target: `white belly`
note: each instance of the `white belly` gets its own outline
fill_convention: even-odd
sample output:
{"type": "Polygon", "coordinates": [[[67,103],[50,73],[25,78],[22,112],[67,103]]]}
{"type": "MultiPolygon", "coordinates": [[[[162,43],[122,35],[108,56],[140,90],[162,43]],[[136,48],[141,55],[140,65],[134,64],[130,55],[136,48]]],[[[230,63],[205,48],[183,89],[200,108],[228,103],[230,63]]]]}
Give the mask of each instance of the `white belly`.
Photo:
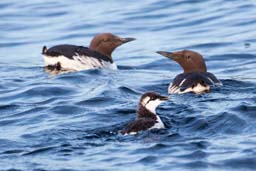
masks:
{"type": "Polygon", "coordinates": [[[46,66],[51,65],[55,65],[58,63],[60,64],[62,69],[76,71],[101,68],[106,68],[116,70],[117,68],[116,64],[114,63],[107,62],[102,60],[103,61],[99,61],[98,59],[90,57],[84,56],[74,56],[73,59],[70,59],[64,56],[52,57],[44,55],[44,59],[45,63],[46,66]]]}

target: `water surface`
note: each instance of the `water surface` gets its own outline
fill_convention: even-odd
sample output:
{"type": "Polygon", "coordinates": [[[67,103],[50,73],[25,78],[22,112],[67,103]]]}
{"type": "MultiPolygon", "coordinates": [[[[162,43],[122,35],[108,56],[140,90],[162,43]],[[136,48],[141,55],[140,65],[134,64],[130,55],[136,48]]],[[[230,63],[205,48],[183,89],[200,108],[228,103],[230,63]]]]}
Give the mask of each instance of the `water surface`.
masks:
{"type": "Polygon", "coordinates": [[[208,170],[212,171],[229,170],[239,170],[244,171],[256,169],[256,68],[256,10],[255,0],[237,1],[214,0],[204,1],[176,0],[172,1],[158,1],[154,0],[144,1],[92,1],[88,0],[70,1],[53,0],[31,1],[1,0],[0,5],[0,94],[0,162],[1,170],[20,170],[24,171],[33,170],[75,171],[82,170],[182,170],[187,171],[208,170]],[[177,64],[155,53],[158,50],[174,51],[188,49],[197,51],[204,55],[209,71],[215,74],[223,82],[224,86],[205,95],[173,95],[169,101],[161,105],[157,111],[168,129],[141,133],[137,136],[121,136],[117,132],[135,117],[135,110],[141,94],[147,91],[156,91],[166,96],[168,84],[182,70],[177,64]],[[119,47],[112,56],[119,67],[119,71],[103,70],[91,70],[58,75],[50,75],[44,71],[41,50],[44,45],[50,46],[65,43],[87,46],[94,35],[103,32],[111,32],[120,36],[137,38],[137,40],[119,47]]]}

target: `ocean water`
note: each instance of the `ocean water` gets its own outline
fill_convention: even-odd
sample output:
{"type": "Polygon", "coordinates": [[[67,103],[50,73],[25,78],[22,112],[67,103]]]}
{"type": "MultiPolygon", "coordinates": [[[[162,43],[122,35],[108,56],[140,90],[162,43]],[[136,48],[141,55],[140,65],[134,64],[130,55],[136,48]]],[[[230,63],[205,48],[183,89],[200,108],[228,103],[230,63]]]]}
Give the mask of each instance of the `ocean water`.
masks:
{"type": "Polygon", "coordinates": [[[256,0],[209,0],[205,1],[195,0],[175,0],[121,1],[115,0],[103,1],[81,0],[72,1],[52,0],[28,0],[24,1],[10,0],[0,0],[0,155],[0,171],[42,171],[125,170],[210,171],[225,171],[229,170],[250,171],[256,170],[256,33],[256,0]],[[135,136],[124,136],[117,134],[127,123],[135,118],[136,107],[141,94],[147,91],[156,91],[166,96],[168,84],[182,70],[176,63],[155,53],[159,50],[174,51],[184,49],[195,50],[204,55],[209,71],[213,73],[223,82],[224,86],[204,95],[187,94],[183,95],[172,95],[170,100],[162,104],[157,111],[168,129],[147,131],[135,136]],[[94,35],[102,32],[110,32],[125,37],[136,37],[136,41],[121,46],[113,53],[113,57],[119,68],[117,71],[107,70],[92,70],[55,75],[45,72],[41,50],[44,45],[50,46],[66,43],[87,46],[94,35]]]}

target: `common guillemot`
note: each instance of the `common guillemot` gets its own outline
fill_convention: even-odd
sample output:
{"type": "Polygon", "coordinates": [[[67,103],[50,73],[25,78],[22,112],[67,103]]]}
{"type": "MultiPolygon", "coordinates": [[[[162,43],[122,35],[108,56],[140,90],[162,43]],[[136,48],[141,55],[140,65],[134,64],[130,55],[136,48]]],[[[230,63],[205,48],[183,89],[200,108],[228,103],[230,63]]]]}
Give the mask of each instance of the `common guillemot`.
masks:
{"type": "Polygon", "coordinates": [[[140,131],[142,131],[154,129],[158,129],[165,128],[165,127],[159,116],[156,113],[156,108],[163,102],[169,99],[167,98],[169,97],[162,96],[156,93],[152,92],[148,92],[144,94],[143,94],[139,102],[137,112],[137,117],[135,121],[129,124],[128,125],[128,126],[121,131],[121,134],[127,135],[129,134],[131,135],[136,134],[140,131]]]}
{"type": "Polygon", "coordinates": [[[196,52],[188,50],[185,50],[181,51],[173,52],[157,51],[157,53],[161,55],[169,58],[175,61],[180,64],[184,71],[183,73],[176,76],[173,82],[169,85],[168,89],[168,93],[171,94],[181,94],[191,92],[198,94],[203,94],[201,93],[209,92],[211,88],[211,86],[221,86],[222,84],[212,73],[208,72],[207,73],[207,68],[204,59],[202,55],[196,52]]]}
{"type": "Polygon", "coordinates": [[[112,53],[116,47],[128,42],[135,40],[135,38],[122,38],[117,36],[110,33],[103,33],[95,36],[92,40],[89,47],[70,45],[66,44],[54,46],[48,49],[45,45],[42,50],[42,54],[43,54],[46,67],[50,69],[60,70],[73,71],[77,71],[90,69],[103,68],[118,69],[112,58],[112,53]]]}

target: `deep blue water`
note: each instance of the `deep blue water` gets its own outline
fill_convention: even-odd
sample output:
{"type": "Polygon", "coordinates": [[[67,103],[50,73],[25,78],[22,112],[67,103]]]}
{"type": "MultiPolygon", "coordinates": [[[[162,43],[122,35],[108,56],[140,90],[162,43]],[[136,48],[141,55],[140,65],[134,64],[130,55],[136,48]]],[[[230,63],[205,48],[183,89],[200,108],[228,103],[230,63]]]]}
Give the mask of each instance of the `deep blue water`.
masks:
{"type": "Polygon", "coordinates": [[[18,171],[39,170],[69,171],[88,170],[158,170],[206,171],[237,170],[241,171],[256,170],[256,28],[256,0],[214,0],[204,1],[186,0],[158,1],[154,0],[142,1],[135,0],[127,1],[110,0],[106,1],[79,0],[75,1],[49,0],[40,1],[32,0],[21,1],[13,0],[0,0],[0,143],[0,170],[18,171]],[[135,117],[135,110],[141,94],[147,91],[156,91],[166,96],[168,84],[182,70],[177,64],[155,53],[158,50],[174,51],[188,49],[197,51],[204,55],[210,72],[214,73],[223,82],[224,86],[205,95],[173,95],[169,101],[161,105],[157,111],[168,129],[141,133],[137,136],[122,136],[116,133],[135,117]],[[50,75],[43,70],[43,59],[40,53],[43,45],[49,46],[65,43],[83,45],[87,46],[94,35],[103,32],[111,32],[120,36],[137,38],[137,40],[120,47],[112,55],[119,67],[119,71],[103,70],[93,70],[56,75],[50,75]]]}

